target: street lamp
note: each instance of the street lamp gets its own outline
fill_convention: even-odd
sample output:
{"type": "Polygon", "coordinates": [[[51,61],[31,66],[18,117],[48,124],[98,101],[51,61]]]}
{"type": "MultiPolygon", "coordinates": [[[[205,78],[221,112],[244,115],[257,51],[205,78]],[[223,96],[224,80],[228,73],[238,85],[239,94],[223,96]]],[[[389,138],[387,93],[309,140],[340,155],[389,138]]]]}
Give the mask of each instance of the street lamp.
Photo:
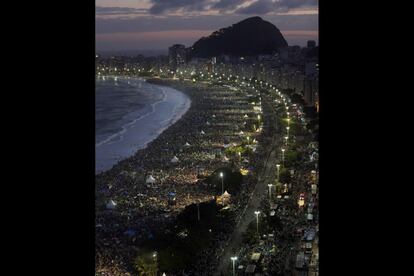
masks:
{"type": "Polygon", "coordinates": [[[290,118],[287,118],[288,126],[290,126],[290,118]]]}
{"type": "Polygon", "coordinates": [[[286,141],[285,145],[287,146],[288,142],[288,136],[286,136],[284,137],[286,141]]]}
{"type": "Polygon", "coordinates": [[[278,164],[276,165],[277,169],[277,181],[279,182],[280,167],[280,164],[278,164]]]}
{"type": "Polygon", "coordinates": [[[233,276],[235,276],[235,261],[238,259],[237,256],[233,256],[235,257],[231,257],[231,258],[233,265],[233,276]]]}
{"type": "Polygon", "coordinates": [[[156,272],[155,272],[157,276],[157,269],[158,271],[157,266],[157,252],[155,251],[152,256],[153,256],[155,265],[156,267],[156,272]]]}
{"type": "Polygon", "coordinates": [[[290,127],[288,127],[290,126],[286,127],[287,132],[287,136],[289,136],[289,131],[290,127]]]}
{"type": "Polygon", "coordinates": [[[259,224],[259,222],[258,217],[260,213],[260,211],[255,211],[254,213],[256,216],[257,232],[259,235],[259,228],[258,230],[259,224]]]}
{"type": "Polygon", "coordinates": [[[269,190],[269,200],[271,200],[271,188],[273,185],[272,184],[268,184],[269,190]]]}
{"type": "Polygon", "coordinates": [[[220,176],[222,184],[222,194],[224,194],[224,190],[223,177],[223,172],[220,172],[220,176]]]}
{"type": "Polygon", "coordinates": [[[284,166],[284,155],[285,149],[283,148],[281,149],[282,153],[282,163],[284,166]]]}

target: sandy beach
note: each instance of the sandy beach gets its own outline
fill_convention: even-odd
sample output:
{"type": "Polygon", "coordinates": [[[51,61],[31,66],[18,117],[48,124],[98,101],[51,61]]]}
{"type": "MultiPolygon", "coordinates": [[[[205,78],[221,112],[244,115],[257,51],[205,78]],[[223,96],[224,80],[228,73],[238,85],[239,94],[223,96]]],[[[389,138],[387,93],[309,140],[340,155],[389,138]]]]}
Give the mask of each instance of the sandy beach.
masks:
{"type": "Polygon", "coordinates": [[[217,169],[223,167],[244,168],[251,171],[244,179],[243,193],[236,197],[235,202],[247,200],[243,195],[249,192],[249,183],[256,183],[256,171],[260,169],[260,163],[255,152],[260,150],[261,130],[254,131],[259,125],[257,117],[258,111],[254,110],[252,102],[258,100],[255,96],[219,85],[204,83],[194,83],[187,81],[153,79],[148,81],[155,84],[168,86],[183,92],[191,99],[191,106],[183,116],[142,149],[137,151],[134,155],[119,162],[111,169],[96,176],[96,269],[105,275],[106,269],[118,269],[122,274],[133,270],[132,261],[136,255],[140,242],[149,238],[164,229],[159,225],[167,225],[187,206],[195,202],[207,202],[218,194],[203,181],[203,177],[208,176],[217,169]],[[228,153],[225,148],[239,145],[248,141],[254,152],[238,155],[228,153]],[[121,233],[132,230],[137,233],[132,241],[121,233]],[[168,202],[170,192],[175,194],[176,204],[171,206],[168,202]],[[115,206],[108,211],[108,201],[115,206]],[[153,183],[148,183],[149,176],[153,179],[153,183]]]}
{"type": "MultiPolygon", "coordinates": [[[[111,124],[113,128],[118,127],[111,135],[107,135],[100,139],[95,146],[96,156],[95,174],[109,169],[120,160],[130,157],[138,150],[145,148],[147,144],[153,140],[166,129],[180,119],[183,114],[190,108],[191,100],[183,93],[173,88],[145,83],[142,79],[124,78],[117,78],[116,86],[120,86],[120,82],[131,84],[134,83],[137,87],[131,86],[130,90],[136,90],[142,93],[145,92],[155,98],[153,102],[145,105],[146,108],[142,108],[135,111],[127,111],[119,121],[111,124]]],[[[140,101],[141,99],[135,96],[133,100],[140,101]]],[[[115,94],[121,94],[122,90],[115,94]]]]}

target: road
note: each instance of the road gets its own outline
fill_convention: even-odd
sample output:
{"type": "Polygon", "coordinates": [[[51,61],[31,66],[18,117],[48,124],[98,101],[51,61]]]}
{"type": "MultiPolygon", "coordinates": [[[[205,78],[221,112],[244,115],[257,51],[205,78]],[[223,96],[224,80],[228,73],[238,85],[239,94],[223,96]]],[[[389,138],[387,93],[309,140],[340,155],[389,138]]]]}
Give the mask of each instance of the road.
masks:
{"type": "Polygon", "coordinates": [[[259,174],[258,180],[247,205],[241,215],[241,218],[230,238],[226,247],[221,257],[216,271],[214,275],[231,275],[232,264],[230,258],[232,256],[237,252],[241,245],[243,234],[247,229],[249,224],[256,219],[254,211],[258,210],[261,201],[266,197],[268,197],[268,183],[274,183],[276,175],[275,170],[278,159],[277,144],[279,140],[275,134],[275,130],[277,130],[277,114],[270,102],[274,101],[264,99],[262,102],[265,120],[268,122],[267,126],[268,128],[267,135],[263,144],[263,153],[266,157],[263,169],[259,174]],[[265,143],[267,138],[270,143],[265,143]]]}

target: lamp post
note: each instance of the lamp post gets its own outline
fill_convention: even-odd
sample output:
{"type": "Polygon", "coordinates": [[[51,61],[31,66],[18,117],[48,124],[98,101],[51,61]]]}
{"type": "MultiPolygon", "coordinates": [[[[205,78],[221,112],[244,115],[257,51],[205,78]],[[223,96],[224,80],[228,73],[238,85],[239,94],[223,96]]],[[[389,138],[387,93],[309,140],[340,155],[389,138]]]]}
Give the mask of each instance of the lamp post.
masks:
{"type": "Polygon", "coordinates": [[[288,142],[288,136],[286,136],[284,137],[286,141],[285,140],[285,145],[287,148],[288,142]]]}
{"type": "Polygon", "coordinates": [[[222,194],[224,194],[224,187],[223,176],[223,172],[220,172],[220,176],[222,184],[222,194]]]}
{"type": "Polygon", "coordinates": [[[158,271],[157,266],[157,251],[155,251],[152,256],[153,256],[154,261],[155,265],[155,275],[157,275],[157,269],[158,271]]]}
{"type": "Polygon", "coordinates": [[[258,217],[260,213],[260,211],[256,211],[254,212],[256,216],[257,231],[258,235],[259,233],[259,221],[258,217]]]}
{"type": "Polygon", "coordinates": [[[290,118],[287,118],[288,126],[290,126],[290,118]]]}
{"type": "Polygon", "coordinates": [[[281,149],[282,153],[282,163],[284,167],[284,155],[285,149],[283,148],[281,149]]]}
{"type": "Polygon", "coordinates": [[[271,188],[273,185],[272,184],[268,184],[269,190],[269,200],[271,200],[271,188]]]}
{"type": "Polygon", "coordinates": [[[289,136],[289,131],[290,127],[288,127],[290,126],[286,127],[287,132],[287,136],[289,136]]]}
{"type": "Polygon", "coordinates": [[[280,164],[278,164],[276,165],[277,169],[277,181],[279,182],[280,168],[280,164]]]}
{"type": "Polygon", "coordinates": [[[235,276],[235,261],[238,259],[237,256],[235,256],[231,257],[231,258],[233,266],[233,276],[235,276]]]}

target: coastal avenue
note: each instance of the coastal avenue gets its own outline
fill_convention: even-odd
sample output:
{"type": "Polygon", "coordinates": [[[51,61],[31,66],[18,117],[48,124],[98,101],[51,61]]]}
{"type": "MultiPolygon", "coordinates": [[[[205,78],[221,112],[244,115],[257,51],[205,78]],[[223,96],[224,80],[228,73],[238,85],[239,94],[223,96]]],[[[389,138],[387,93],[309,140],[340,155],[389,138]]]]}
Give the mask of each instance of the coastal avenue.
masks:
{"type": "Polygon", "coordinates": [[[217,267],[216,276],[224,275],[228,275],[231,268],[230,258],[235,255],[239,248],[241,247],[243,234],[245,233],[249,225],[255,218],[254,212],[258,210],[260,204],[263,199],[268,196],[268,183],[274,183],[276,176],[275,170],[277,161],[277,145],[279,140],[276,134],[278,129],[277,122],[277,112],[271,104],[271,99],[265,99],[262,101],[264,114],[266,119],[267,125],[265,125],[265,143],[263,143],[263,152],[266,157],[263,168],[259,175],[258,180],[247,205],[241,215],[240,219],[233,232],[224,251],[220,257],[220,261],[217,267]]]}

